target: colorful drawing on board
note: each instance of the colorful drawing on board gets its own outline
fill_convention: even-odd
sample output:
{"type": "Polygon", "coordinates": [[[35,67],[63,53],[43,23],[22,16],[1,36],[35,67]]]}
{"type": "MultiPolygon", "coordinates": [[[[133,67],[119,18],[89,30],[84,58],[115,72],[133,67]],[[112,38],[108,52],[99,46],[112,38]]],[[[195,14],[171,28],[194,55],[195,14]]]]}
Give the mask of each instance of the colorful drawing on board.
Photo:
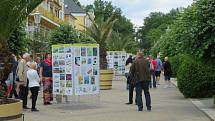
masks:
{"type": "Polygon", "coordinates": [[[72,80],[72,74],[66,74],[66,80],[72,80]]]}
{"type": "Polygon", "coordinates": [[[72,81],[71,80],[67,80],[66,85],[66,87],[71,88],[72,86],[72,81]]]}
{"type": "Polygon", "coordinates": [[[85,47],[81,47],[81,56],[86,56],[86,48],[85,47]]]}
{"type": "Polygon", "coordinates": [[[71,47],[65,47],[65,53],[71,53],[72,51],[71,47]]]}
{"type": "Polygon", "coordinates": [[[98,54],[98,49],[97,48],[93,48],[93,56],[97,56],[98,54]]]}
{"type": "Polygon", "coordinates": [[[87,63],[88,65],[92,64],[92,58],[88,58],[87,63]]]}
{"type": "Polygon", "coordinates": [[[91,84],[94,85],[95,83],[95,76],[91,76],[91,84]]]}
{"type": "Polygon", "coordinates": [[[84,58],[81,58],[81,64],[84,65],[88,62],[87,61],[86,58],[82,57],[84,58]]]}
{"type": "Polygon", "coordinates": [[[93,68],[93,75],[98,75],[98,71],[97,68],[93,68]]]}
{"type": "Polygon", "coordinates": [[[65,74],[60,74],[60,80],[65,80],[65,74]]]}
{"type": "Polygon", "coordinates": [[[58,48],[53,48],[53,53],[58,53],[58,48]]]}
{"type": "Polygon", "coordinates": [[[81,65],[80,58],[81,57],[75,57],[75,64],[76,66],[80,66],[81,65]]]}
{"type": "Polygon", "coordinates": [[[75,47],[74,50],[74,56],[80,56],[81,54],[80,55],[81,52],[79,47],[75,47]]]}
{"type": "Polygon", "coordinates": [[[84,75],[84,84],[89,84],[90,80],[90,78],[87,74],[85,77],[84,75]]]}
{"type": "Polygon", "coordinates": [[[59,53],[64,53],[64,47],[60,47],[59,49],[59,53]]]}
{"type": "Polygon", "coordinates": [[[88,49],[87,47],[87,56],[93,56],[93,50],[90,46],[88,49]]]}

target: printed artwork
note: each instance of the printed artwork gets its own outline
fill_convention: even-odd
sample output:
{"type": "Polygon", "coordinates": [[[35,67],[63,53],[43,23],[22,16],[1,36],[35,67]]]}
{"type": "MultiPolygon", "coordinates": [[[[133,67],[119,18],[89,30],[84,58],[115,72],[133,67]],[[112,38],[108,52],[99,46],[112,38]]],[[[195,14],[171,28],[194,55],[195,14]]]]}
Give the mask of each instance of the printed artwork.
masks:
{"type": "Polygon", "coordinates": [[[125,65],[127,58],[127,53],[123,51],[108,51],[107,54],[107,58],[106,56],[108,65],[107,67],[110,69],[113,69],[115,74],[124,74],[125,72],[125,65]]]}
{"type": "Polygon", "coordinates": [[[53,93],[55,94],[70,95],[81,95],[98,94],[100,89],[99,86],[99,46],[96,44],[92,45],[84,44],[68,44],[66,45],[53,45],[52,49],[53,67],[53,93]]]}

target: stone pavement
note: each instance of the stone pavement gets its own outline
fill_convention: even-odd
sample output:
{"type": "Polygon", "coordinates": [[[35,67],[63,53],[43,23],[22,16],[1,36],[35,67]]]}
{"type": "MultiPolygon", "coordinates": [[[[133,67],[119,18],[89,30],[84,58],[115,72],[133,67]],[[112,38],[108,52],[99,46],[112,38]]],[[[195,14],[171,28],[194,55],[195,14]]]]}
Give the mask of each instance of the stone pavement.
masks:
{"type": "MultiPolygon", "coordinates": [[[[213,102],[214,104],[213,100],[214,102],[213,98],[204,98],[202,99],[190,99],[193,104],[200,110],[206,114],[212,121],[215,121],[215,108],[213,102]]],[[[175,86],[177,86],[177,82],[176,79],[173,79],[172,82],[175,86]]]]}
{"type": "MultiPolygon", "coordinates": [[[[198,109],[188,100],[183,97],[176,87],[173,87],[165,89],[162,87],[165,85],[159,85],[157,89],[150,89],[152,100],[152,112],[147,112],[146,109],[142,112],[137,112],[137,108],[136,105],[124,105],[127,101],[127,92],[125,89],[125,81],[113,81],[113,90],[101,91],[100,100],[100,104],[95,97],[84,97],[80,99],[80,103],[60,104],[55,104],[48,106],[42,105],[42,100],[41,95],[38,100],[38,104],[37,108],[41,111],[32,113],[30,110],[25,111],[25,121],[211,121],[208,117],[198,109]]],[[[29,99],[29,108],[31,103],[29,99]]]]}

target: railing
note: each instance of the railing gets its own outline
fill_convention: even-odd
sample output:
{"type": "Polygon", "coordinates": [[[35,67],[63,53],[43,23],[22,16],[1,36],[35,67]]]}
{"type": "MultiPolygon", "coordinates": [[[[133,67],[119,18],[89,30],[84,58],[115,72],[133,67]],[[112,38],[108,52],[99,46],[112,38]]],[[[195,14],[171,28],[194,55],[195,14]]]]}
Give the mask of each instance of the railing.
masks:
{"type": "Polygon", "coordinates": [[[59,18],[57,17],[52,13],[44,8],[40,6],[38,6],[37,9],[33,10],[35,11],[33,12],[38,11],[44,16],[56,23],[60,24],[64,22],[59,18]]]}

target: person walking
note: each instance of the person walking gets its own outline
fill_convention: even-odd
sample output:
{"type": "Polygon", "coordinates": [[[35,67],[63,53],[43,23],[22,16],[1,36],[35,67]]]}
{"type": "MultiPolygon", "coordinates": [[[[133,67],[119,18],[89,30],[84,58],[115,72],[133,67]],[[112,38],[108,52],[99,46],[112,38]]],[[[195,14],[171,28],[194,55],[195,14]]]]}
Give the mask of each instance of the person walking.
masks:
{"type": "Polygon", "coordinates": [[[150,66],[150,70],[152,78],[152,82],[150,84],[150,88],[153,88],[151,87],[156,88],[156,84],[155,75],[155,71],[157,63],[150,54],[149,58],[150,66]]]}
{"type": "Polygon", "coordinates": [[[40,67],[40,77],[42,81],[43,85],[43,93],[44,105],[50,105],[53,100],[52,87],[53,87],[52,84],[53,83],[52,80],[52,57],[50,53],[49,53],[45,56],[48,58],[46,58],[41,62],[40,67]]]}
{"type": "Polygon", "coordinates": [[[19,97],[23,102],[23,109],[30,109],[27,106],[28,89],[28,86],[29,82],[27,78],[27,74],[28,68],[27,63],[30,59],[30,54],[26,53],[24,54],[23,55],[23,59],[21,59],[18,65],[17,70],[17,75],[19,79],[19,97]]]}
{"type": "Polygon", "coordinates": [[[164,88],[172,87],[171,86],[171,80],[170,82],[171,79],[172,71],[170,62],[168,61],[168,57],[165,57],[163,65],[164,76],[165,82],[166,84],[164,88]]]}
{"type": "Polygon", "coordinates": [[[39,82],[40,84],[40,79],[36,69],[37,69],[37,67],[36,63],[31,63],[30,68],[27,72],[27,77],[29,81],[29,86],[32,96],[31,94],[32,98],[31,96],[32,100],[32,106],[31,110],[32,112],[36,112],[40,111],[36,108],[36,103],[38,95],[40,85],[39,82]]]}
{"type": "Polygon", "coordinates": [[[148,111],[151,111],[151,98],[149,90],[149,84],[151,80],[150,67],[150,63],[144,58],[142,53],[140,52],[138,52],[136,56],[136,58],[132,65],[130,70],[131,72],[132,83],[136,85],[136,97],[138,109],[138,111],[143,111],[142,93],[142,90],[144,90],[144,93],[146,102],[146,106],[148,111]]]}
{"type": "Polygon", "coordinates": [[[128,90],[129,89],[129,85],[128,78],[129,73],[132,62],[133,62],[132,56],[131,54],[127,60],[126,59],[125,70],[125,76],[127,80],[127,84],[126,89],[128,90]]]}
{"type": "Polygon", "coordinates": [[[157,85],[160,85],[160,78],[162,67],[162,61],[160,60],[160,56],[157,56],[157,60],[156,58],[155,62],[156,60],[155,73],[157,85]]]}

